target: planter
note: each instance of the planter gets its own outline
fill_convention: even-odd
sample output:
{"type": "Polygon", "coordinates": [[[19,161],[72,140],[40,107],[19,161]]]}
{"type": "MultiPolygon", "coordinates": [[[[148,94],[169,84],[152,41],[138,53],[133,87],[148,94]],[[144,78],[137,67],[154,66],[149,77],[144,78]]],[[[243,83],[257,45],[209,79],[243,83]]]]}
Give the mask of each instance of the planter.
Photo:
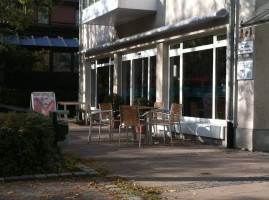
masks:
{"type": "MultiPolygon", "coordinates": [[[[141,133],[145,133],[145,126],[142,126],[141,129],[141,133]]],[[[140,127],[136,126],[136,133],[139,133],[139,128],[140,127]]]]}

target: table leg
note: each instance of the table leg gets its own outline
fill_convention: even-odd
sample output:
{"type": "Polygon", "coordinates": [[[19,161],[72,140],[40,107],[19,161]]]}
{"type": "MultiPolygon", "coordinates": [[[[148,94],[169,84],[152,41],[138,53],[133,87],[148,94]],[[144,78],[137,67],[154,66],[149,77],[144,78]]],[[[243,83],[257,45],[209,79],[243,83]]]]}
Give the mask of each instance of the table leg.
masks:
{"type": "Polygon", "coordinates": [[[152,145],[152,113],[150,110],[149,115],[149,144],[152,145]]]}
{"type": "MultiPolygon", "coordinates": [[[[67,120],[67,114],[64,114],[64,119],[67,120]]],[[[64,110],[66,110],[66,105],[64,105],[64,110]]]]}
{"type": "Polygon", "coordinates": [[[85,125],[88,125],[88,117],[86,107],[85,110],[84,117],[85,121],[85,125]]]}

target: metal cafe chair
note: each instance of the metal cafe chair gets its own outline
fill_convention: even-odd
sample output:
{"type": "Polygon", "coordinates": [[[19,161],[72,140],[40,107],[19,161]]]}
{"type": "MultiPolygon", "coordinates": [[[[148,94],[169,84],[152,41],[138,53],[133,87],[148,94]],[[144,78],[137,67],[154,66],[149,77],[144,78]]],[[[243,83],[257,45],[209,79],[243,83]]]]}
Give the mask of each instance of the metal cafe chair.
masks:
{"type": "Polygon", "coordinates": [[[117,121],[121,121],[119,120],[118,120],[113,117],[113,113],[114,113],[112,108],[112,104],[110,103],[100,103],[99,106],[100,110],[103,111],[110,111],[110,113],[108,112],[104,112],[100,113],[100,117],[101,123],[102,121],[104,125],[105,124],[110,123],[111,133],[111,140],[113,140],[113,135],[114,123],[117,121]]]}
{"type": "Polygon", "coordinates": [[[95,125],[99,126],[99,130],[98,139],[100,139],[101,131],[101,127],[104,125],[109,125],[109,136],[110,142],[112,138],[111,133],[111,114],[112,116],[111,110],[93,110],[89,109],[88,112],[88,116],[90,123],[89,133],[88,138],[88,144],[91,140],[92,132],[92,127],[95,125]],[[104,113],[104,116],[108,116],[108,118],[106,121],[102,116],[104,113]]]}
{"type": "Polygon", "coordinates": [[[172,130],[171,127],[177,125],[177,123],[180,127],[180,133],[183,134],[182,131],[180,120],[181,120],[182,109],[183,105],[181,104],[179,104],[173,103],[169,111],[161,111],[156,110],[156,114],[160,113],[164,116],[161,118],[153,119],[152,121],[152,125],[155,126],[160,125],[164,126],[164,144],[165,142],[165,135],[166,137],[165,130],[165,126],[167,126],[168,132],[170,132],[171,145],[173,146],[173,140],[171,130],[172,130]]]}
{"type": "Polygon", "coordinates": [[[139,127],[139,149],[141,146],[141,132],[142,127],[148,125],[143,121],[145,120],[140,119],[140,116],[138,107],[136,106],[123,105],[121,106],[120,107],[120,117],[119,136],[119,142],[118,146],[120,147],[121,137],[121,128],[125,128],[126,129],[127,139],[127,145],[128,143],[128,127],[132,126],[133,127],[139,127]]]}
{"type": "MultiPolygon", "coordinates": [[[[153,121],[158,119],[159,117],[159,119],[162,118],[162,114],[157,112],[153,112],[152,117],[152,119],[153,121]]],[[[163,110],[164,108],[164,102],[155,102],[154,105],[154,107],[159,108],[157,109],[163,110]]],[[[157,125],[153,126],[154,132],[157,130],[157,126],[155,126],[157,125]]]]}

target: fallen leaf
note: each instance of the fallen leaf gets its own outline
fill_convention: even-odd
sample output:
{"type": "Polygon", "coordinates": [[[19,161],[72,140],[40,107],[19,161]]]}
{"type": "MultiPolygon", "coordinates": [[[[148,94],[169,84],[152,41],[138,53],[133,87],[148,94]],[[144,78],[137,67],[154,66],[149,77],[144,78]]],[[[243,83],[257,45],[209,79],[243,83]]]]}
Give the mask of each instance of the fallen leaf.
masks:
{"type": "Polygon", "coordinates": [[[9,190],[8,195],[14,194],[16,192],[12,191],[10,191],[9,190]]]}
{"type": "Polygon", "coordinates": [[[202,175],[206,175],[211,174],[207,171],[205,171],[201,172],[202,175]]]}
{"type": "Polygon", "coordinates": [[[175,192],[177,191],[172,189],[170,190],[168,191],[170,192],[175,192]]]}

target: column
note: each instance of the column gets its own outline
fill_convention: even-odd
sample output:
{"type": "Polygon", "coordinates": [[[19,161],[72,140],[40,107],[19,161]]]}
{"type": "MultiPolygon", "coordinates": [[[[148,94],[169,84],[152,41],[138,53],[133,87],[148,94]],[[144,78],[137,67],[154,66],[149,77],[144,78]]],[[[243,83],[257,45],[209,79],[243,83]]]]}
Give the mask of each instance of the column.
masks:
{"type": "Polygon", "coordinates": [[[114,69],[113,86],[113,93],[116,94],[122,95],[121,94],[121,84],[122,80],[121,82],[122,76],[121,78],[122,69],[121,71],[122,65],[122,54],[120,53],[116,53],[118,54],[114,54],[114,69]]]}
{"type": "Polygon", "coordinates": [[[159,101],[164,102],[165,108],[165,109],[169,109],[168,94],[169,96],[168,81],[168,61],[169,57],[168,52],[168,47],[167,43],[160,43],[158,44],[157,45],[156,65],[156,101],[159,101]]]}

